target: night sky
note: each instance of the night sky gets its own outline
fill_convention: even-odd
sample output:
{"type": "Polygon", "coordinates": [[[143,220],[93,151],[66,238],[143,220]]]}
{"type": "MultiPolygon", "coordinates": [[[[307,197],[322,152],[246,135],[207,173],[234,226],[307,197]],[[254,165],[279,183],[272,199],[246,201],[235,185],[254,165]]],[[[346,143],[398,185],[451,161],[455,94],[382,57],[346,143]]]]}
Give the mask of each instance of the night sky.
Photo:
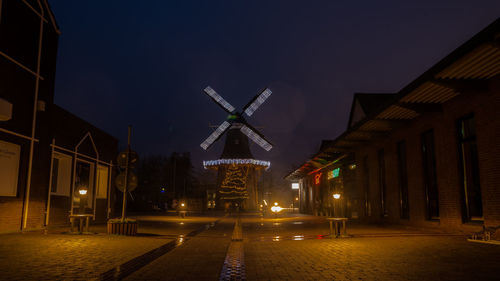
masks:
{"type": "Polygon", "coordinates": [[[317,151],[322,139],[334,139],[346,129],[353,92],[396,92],[497,18],[500,14],[500,1],[412,1],[320,1],[84,1],[50,0],[51,4],[62,33],[59,42],[55,99],[58,104],[120,139],[122,148],[126,145],[127,124],[133,125],[133,147],[141,156],[159,154],[167,155],[174,151],[191,152],[194,168],[202,170],[201,160],[218,159],[225,141],[219,140],[207,153],[198,146],[213,130],[207,126],[221,124],[227,114],[203,93],[202,89],[209,85],[239,110],[260,90],[268,85],[274,93],[248,121],[276,145],[269,153],[255,145],[250,146],[257,159],[272,161],[272,172],[277,177],[282,177],[317,151]]]}

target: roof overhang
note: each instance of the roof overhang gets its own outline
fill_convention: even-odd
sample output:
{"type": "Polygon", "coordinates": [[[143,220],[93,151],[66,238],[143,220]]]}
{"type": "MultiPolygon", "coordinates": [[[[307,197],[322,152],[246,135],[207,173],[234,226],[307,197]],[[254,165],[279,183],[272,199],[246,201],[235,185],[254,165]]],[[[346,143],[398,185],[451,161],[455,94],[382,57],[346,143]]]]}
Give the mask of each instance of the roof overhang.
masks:
{"type": "Polygon", "coordinates": [[[297,180],[325,167],[324,162],[332,163],[332,159],[343,157],[368,142],[387,136],[392,131],[408,124],[423,114],[430,112],[442,112],[442,104],[458,96],[477,92],[487,91],[489,79],[500,75],[500,18],[499,18],[450,54],[436,64],[385,102],[380,108],[354,124],[350,124],[348,129],[333,141],[323,141],[319,152],[299,167],[284,177],[288,180],[297,180]],[[323,156],[330,154],[330,158],[323,156]]]}

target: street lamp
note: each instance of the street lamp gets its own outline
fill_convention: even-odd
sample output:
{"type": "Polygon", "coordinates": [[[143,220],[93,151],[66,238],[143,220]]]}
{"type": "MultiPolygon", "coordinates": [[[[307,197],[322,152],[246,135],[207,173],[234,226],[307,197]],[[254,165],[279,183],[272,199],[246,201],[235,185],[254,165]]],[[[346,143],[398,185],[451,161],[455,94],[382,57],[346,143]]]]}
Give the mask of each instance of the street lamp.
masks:
{"type": "Polygon", "coordinates": [[[88,188],[87,187],[82,185],[79,189],[78,192],[80,196],[80,200],[79,204],[80,204],[79,208],[79,212],[80,214],[84,214],[85,212],[85,207],[87,199],[88,188]]]}
{"type": "Polygon", "coordinates": [[[278,213],[282,211],[282,208],[281,207],[277,205],[277,201],[275,204],[276,205],[271,207],[271,211],[274,213],[276,218],[277,218],[278,213]]]}
{"type": "Polygon", "coordinates": [[[180,205],[179,210],[179,214],[181,218],[184,218],[186,215],[187,211],[186,204],[185,202],[181,202],[180,205]]]}
{"type": "Polygon", "coordinates": [[[341,201],[342,203],[341,193],[336,192],[336,193],[333,194],[334,201],[333,204],[334,210],[333,210],[335,218],[336,217],[343,217],[343,213],[342,206],[341,201]]]}

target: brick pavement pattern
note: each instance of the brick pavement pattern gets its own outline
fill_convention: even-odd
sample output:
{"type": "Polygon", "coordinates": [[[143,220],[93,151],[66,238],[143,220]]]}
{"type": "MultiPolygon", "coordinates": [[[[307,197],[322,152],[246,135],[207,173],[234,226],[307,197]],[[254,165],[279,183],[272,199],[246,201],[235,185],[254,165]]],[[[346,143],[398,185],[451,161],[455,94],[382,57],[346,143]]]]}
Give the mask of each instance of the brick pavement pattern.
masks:
{"type": "Polygon", "coordinates": [[[187,242],[152,262],[136,272],[124,279],[127,280],[219,280],[220,273],[223,266],[233,230],[234,223],[234,219],[224,219],[212,228],[203,232],[196,236],[191,238],[187,242]]]}
{"type": "Polygon", "coordinates": [[[48,234],[41,232],[35,232],[4,234],[0,235],[0,265],[1,271],[0,280],[93,280],[98,279],[99,275],[163,245],[175,240],[181,235],[185,235],[202,227],[210,222],[214,222],[217,218],[209,217],[192,217],[185,219],[180,219],[175,216],[142,216],[139,225],[139,235],[134,237],[111,235],[104,234],[106,230],[106,225],[91,225],[90,231],[99,234],[85,235],[77,235],[65,233],[70,228],[59,228],[49,229],[48,234]]]}
{"type": "Polygon", "coordinates": [[[244,259],[244,255],[243,242],[237,241],[238,242],[232,241],[227,252],[223,267],[221,271],[219,281],[227,281],[246,280],[246,272],[244,259]]]}
{"type": "Polygon", "coordinates": [[[26,233],[22,234],[14,234],[2,235],[0,241],[0,268],[2,268],[0,280],[89,280],[97,278],[100,273],[125,262],[134,257],[165,244],[174,239],[155,239],[148,237],[132,237],[109,235],[85,235],[51,234],[47,235],[36,233],[26,233]]]}
{"type": "Polygon", "coordinates": [[[360,227],[354,229],[355,238],[325,239],[325,236],[311,234],[328,234],[328,225],[319,218],[308,223],[294,224],[298,221],[280,221],[264,220],[260,222],[244,222],[244,245],[247,280],[447,280],[500,280],[500,246],[466,242],[465,236],[451,236],[444,234],[409,231],[399,228],[383,228],[370,226],[364,229],[360,227]]]}
{"type": "Polygon", "coordinates": [[[152,218],[150,224],[144,224],[142,229],[149,232],[137,237],[129,237],[100,234],[94,235],[84,235],[25,233],[0,235],[0,252],[1,280],[95,280],[101,274],[176,239],[186,239],[182,244],[129,275],[126,280],[220,280],[225,258],[240,257],[239,264],[246,269],[246,280],[472,280],[499,280],[500,256],[500,246],[487,244],[467,242],[464,235],[451,235],[393,226],[377,226],[352,223],[348,225],[348,233],[353,234],[354,238],[326,239],[329,231],[327,222],[322,218],[304,216],[260,219],[256,216],[242,216],[243,241],[231,241],[235,218],[224,218],[213,227],[194,236],[185,236],[216,219],[193,219],[188,223],[183,220],[164,217],[152,218]]]}

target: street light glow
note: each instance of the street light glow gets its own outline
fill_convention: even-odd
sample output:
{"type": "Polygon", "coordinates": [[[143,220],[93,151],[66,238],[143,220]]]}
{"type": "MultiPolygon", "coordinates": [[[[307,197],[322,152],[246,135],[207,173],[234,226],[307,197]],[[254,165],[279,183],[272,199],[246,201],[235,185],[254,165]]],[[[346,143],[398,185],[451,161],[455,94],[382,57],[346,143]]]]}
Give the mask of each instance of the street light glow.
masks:
{"type": "Polygon", "coordinates": [[[336,193],[337,194],[333,194],[334,199],[338,199],[342,196],[340,194],[336,193]]]}
{"type": "Polygon", "coordinates": [[[281,212],[280,211],[284,208],[282,208],[279,206],[273,206],[272,208],[271,206],[271,211],[275,213],[281,212]]]}

